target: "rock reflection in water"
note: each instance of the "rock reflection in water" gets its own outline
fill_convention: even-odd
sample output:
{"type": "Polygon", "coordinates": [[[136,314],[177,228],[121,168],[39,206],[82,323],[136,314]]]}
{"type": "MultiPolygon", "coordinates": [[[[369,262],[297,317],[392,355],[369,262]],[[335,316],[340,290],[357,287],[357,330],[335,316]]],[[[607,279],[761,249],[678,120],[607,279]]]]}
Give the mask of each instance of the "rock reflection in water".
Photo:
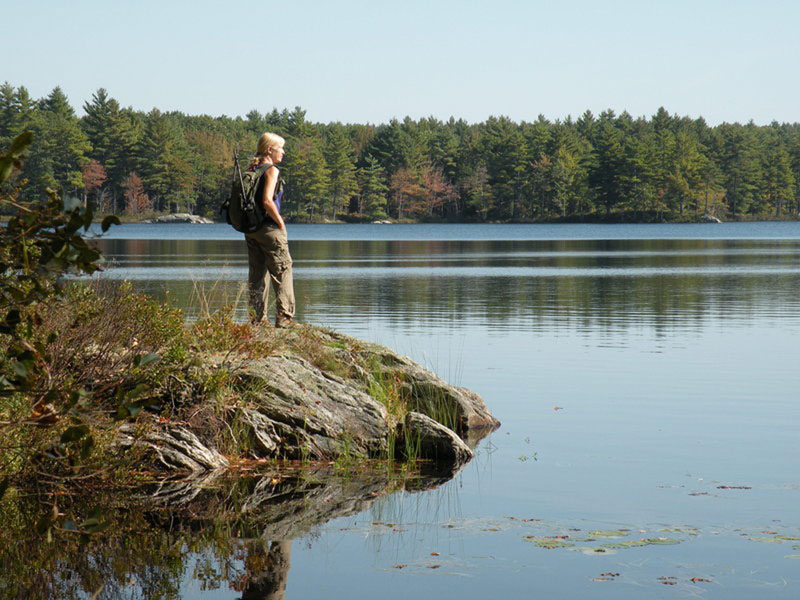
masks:
{"type": "Polygon", "coordinates": [[[65,527],[54,528],[52,543],[46,543],[36,531],[36,523],[52,509],[52,495],[45,498],[20,494],[15,510],[0,512],[0,598],[83,598],[112,599],[132,597],[180,598],[185,575],[189,572],[204,590],[226,585],[242,594],[242,599],[283,599],[291,563],[291,540],[311,533],[329,520],[365,512],[377,499],[402,490],[413,492],[431,489],[455,477],[459,468],[445,468],[444,472],[427,464],[419,474],[396,473],[384,464],[345,470],[312,466],[256,472],[247,470],[239,477],[226,472],[209,473],[197,479],[156,482],[134,494],[107,494],[68,498],[60,508],[70,522],[78,523],[97,506],[105,506],[103,519],[109,526],[83,540],[65,527]]]}

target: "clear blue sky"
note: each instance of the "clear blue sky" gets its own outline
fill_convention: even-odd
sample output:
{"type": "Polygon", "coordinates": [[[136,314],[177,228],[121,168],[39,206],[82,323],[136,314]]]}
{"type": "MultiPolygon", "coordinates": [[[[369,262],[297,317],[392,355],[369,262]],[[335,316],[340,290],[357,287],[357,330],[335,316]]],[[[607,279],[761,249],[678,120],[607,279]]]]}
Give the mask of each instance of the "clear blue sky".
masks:
{"type": "Polygon", "coordinates": [[[283,2],[180,0],[40,0],[36,2],[0,0],[0,30],[4,55],[0,61],[0,81],[26,86],[37,99],[59,84],[77,109],[101,86],[125,106],[228,116],[302,106],[309,120],[383,123],[394,117],[453,116],[474,122],[502,114],[516,120],[534,120],[540,113],[551,119],[609,108],[649,117],[662,105],[673,114],[705,117],[711,125],[725,121],[800,122],[800,2],[785,0],[696,0],[692,1],[608,0],[579,1],[469,0],[287,0],[283,2]]]}

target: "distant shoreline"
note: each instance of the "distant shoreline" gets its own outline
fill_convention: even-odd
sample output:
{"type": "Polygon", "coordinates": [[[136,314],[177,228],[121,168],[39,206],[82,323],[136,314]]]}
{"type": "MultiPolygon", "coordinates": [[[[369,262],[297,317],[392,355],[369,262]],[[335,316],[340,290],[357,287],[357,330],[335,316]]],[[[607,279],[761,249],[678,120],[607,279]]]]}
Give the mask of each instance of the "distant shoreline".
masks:
{"type": "MultiPolygon", "coordinates": [[[[446,225],[469,224],[500,225],[545,224],[569,224],[573,225],[584,224],[694,224],[707,222],[700,217],[678,220],[637,220],[627,219],[622,215],[612,215],[607,217],[599,215],[590,215],[560,218],[554,218],[527,220],[488,220],[484,221],[470,220],[449,221],[445,220],[388,220],[377,223],[367,220],[292,220],[291,216],[285,221],[290,225],[359,225],[379,224],[394,225],[446,225]]],[[[794,218],[771,218],[767,216],[752,216],[727,219],[721,219],[723,223],[772,222],[795,222],[800,221],[800,215],[794,218]]],[[[146,223],[150,219],[171,213],[153,214],[146,217],[133,217],[122,215],[117,215],[122,224],[141,224],[164,225],[164,223],[146,223]]],[[[0,215],[0,223],[7,223],[13,215],[0,215]]],[[[92,222],[100,224],[106,215],[98,215],[92,222]]],[[[224,221],[214,220],[212,224],[225,224],[224,221]]]]}

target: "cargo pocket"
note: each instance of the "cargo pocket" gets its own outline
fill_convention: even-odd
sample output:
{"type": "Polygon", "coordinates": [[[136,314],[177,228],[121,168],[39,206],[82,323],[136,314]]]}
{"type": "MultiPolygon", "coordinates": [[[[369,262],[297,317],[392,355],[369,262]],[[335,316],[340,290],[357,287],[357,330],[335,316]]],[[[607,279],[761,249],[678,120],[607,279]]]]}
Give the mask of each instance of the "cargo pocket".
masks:
{"type": "Polygon", "coordinates": [[[271,254],[269,258],[274,274],[281,274],[292,266],[292,260],[289,252],[288,241],[285,232],[279,232],[274,239],[274,242],[271,254]]]}

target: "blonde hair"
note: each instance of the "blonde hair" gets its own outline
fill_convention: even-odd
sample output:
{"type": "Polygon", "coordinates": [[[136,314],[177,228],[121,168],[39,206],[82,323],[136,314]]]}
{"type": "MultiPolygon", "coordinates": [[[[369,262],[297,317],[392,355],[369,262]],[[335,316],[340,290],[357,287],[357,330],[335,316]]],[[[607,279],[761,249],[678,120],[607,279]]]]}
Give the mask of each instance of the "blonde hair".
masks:
{"type": "Polygon", "coordinates": [[[275,147],[283,147],[285,144],[285,139],[277,134],[269,132],[265,132],[258,138],[256,153],[251,162],[251,167],[258,166],[261,162],[262,157],[266,156],[271,149],[275,147]]]}

